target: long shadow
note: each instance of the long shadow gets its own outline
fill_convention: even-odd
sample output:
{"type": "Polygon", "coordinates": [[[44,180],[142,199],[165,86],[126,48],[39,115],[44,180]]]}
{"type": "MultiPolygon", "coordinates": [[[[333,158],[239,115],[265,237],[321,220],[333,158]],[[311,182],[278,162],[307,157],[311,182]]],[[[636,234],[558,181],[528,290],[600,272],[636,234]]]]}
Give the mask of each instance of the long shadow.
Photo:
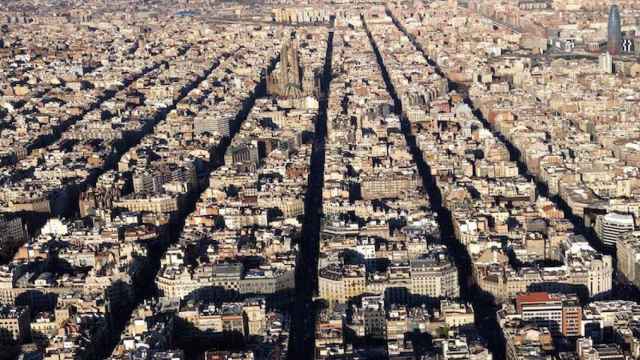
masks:
{"type": "MultiPolygon", "coordinates": [[[[68,216],[74,216],[79,214],[79,204],[78,200],[80,192],[84,191],[88,188],[94,186],[101,175],[110,170],[115,168],[118,162],[124,154],[137,145],[142,141],[144,137],[153,132],[156,126],[165,120],[170,112],[176,109],[178,104],[194,89],[198,87],[200,83],[209,77],[212,72],[231,54],[225,52],[222,56],[223,60],[216,60],[212,62],[211,66],[207,69],[193,81],[187,84],[181,89],[178,97],[173,101],[171,105],[156,112],[151,120],[145,124],[140,130],[133,134],[125,141],[123,140],[117,147],[117,151],[106,161],[104,166],[97,170],[92,174],[83,182],[79,184],[70,195],[69,209],[67,209],[68,216]]],[[[202,101],[205,99],[198,99],[202,101]]]]}
{"type": "Polygon", "coordinates": [[[5,240],[3,244],[0,245],[0,264],[4,265],[10,262],[14,257],[21,246],[23,246],[26,240],[35,236],[39,233],[39,231],[45,224],[50,217],[40,213],[29,211],[23,211],[17,213],[9,214],[5,214],[6,219],[11,219],[15,217],[20,219],[25,230],[26,237],[21,241],[9,241],[5,240]]]}
{"type": "MultiPolygon", "coordinates": [[[[133,142],[120,149],[109,158],[104,167],[92,173],[82,184],[72,185],[63,190],[68,193],[68,199],[65,200],[63,209],[59,212],[55,211],[49,214],[45,214],[33,211],[24,211],[17,214],[22,219],[24,223],[28,224],[30,236],[37,234],[39,230],[46,222],[46,220],[57,215],[70,218],[79,213],[78,202],[79,191],[95,183],[99,175],[114,167],[117,162],[117,159],[136,143],[154,127],[160,119],[157,114],[153,121],[145,126],[141,132],[135,136],[133,142]]],[[[49,146],[58,141],[66,130],[85,116],[93,111],[98,109],[105,102],[111,99],[121,91],[126,90],[131,84],[164,65],[168,64],[167,60],[163,60],[146,67],[140,72],[125,79],[122,84],[115,89],[107,90],[79,114],[71,117],[64,122],[54,130],[52,134],[38,138],[28,145],[27,150],[30,152],[37,149],[49,146]]],[[[4,264],[11,260],[17,250],[25,243],[20,243],[5,251],[0,258],[0,263],[4,264]]],[[[187,46],[179,50],[178,56],[183,55],[191,46],[187,46]]]]}
{"type": "Polygon", "coordinates": [[[491,294],[481,289],[474,281],[471,258],[466,248],[455,238],[450,210],[443,206],[441,193],[436,183],[436,178],[431,175],[431,169],[424,159],[422,152],[418,147],[410,123],[403,115],[401,102],[391,81],[378,48],[365,22],[365,27],[375,54],[389,93],[394,101],[394,111],[401,119],[402,130],[423,182],[423,186],[427,192],[433,209],[438,215],[438,221],[440,226],[441,240],[447,247],[458,269],[461,299],[472,304],[475,312],[475,323],[480,333],[484,336],[488,343],[488,347],[494,357],[500,359],[505,358],[505,339],[497,319],[497,307],[495,297],[491,294]]]}
{"type": "MultiPolygon", "coordinates": [[[[122,84],[116,87],[116,89],[109,89],[99,96],[98,96],[96,100],[90,104],[77,115],[71,116],[59,126],[54,129],[52,134],[46,136],[42,136],[36,139],[27,146],[27,150],[30,152],[36,149],[46,147],[59,140],[62,134],[71,126],[76,123],[85,116],[91,112],[97,109],[105,102],[111,99],[119,92],[127,88],[131,84],[162,65],[167,61],[160,61],[148,66],[147,66],[140,72],[124,79],[122,84]]],[[[178,51],[178,56],[185,54],[191,46],[185,46],[178,51]]]]}
{"type": "MultiPolygon", "coordinates": [[[[617,258],[615,253],[612,249],[604,247],[598,239],[593,228],[586,226],[582,218],[576,215],[565,201],[558,195],[550,195],[547,184],[543,182],[531,174],[526,164],[522,159],[520,150],[500,132],[495,129],[487,120],[483,113],[474,104],[469,98],[467,84],[452,81],[443,73],[439,67],[429,56],[413,34],[409,33],[395,16],[387,7],[386,12],[392,19],[395,25],[409,38],[412,43],[422,54],[427,61],[436,71],[440,75],[448,79],[449,88],[457,91],[464,96],[465,103],[472,108],[475,116],[482,122],[484,127],[491,130],[501,143],[503,143],[510,153],[510,158],[517,163],[519,169],[519,173],[535,183],[537,192],[542,195],[550,199],[556,206],[563,211],[565,218],[569,220],[572,224],[576,233],[583,236],[594,249],[604,254],[611,255],[613,259],[614,281],[614,287],[608,296],[612,298],[635,300],[640,296],[640,290],[634,286],[630,286],[616,270],[617,258]]],[[[579,289],[578,294],[582,294],[582,298],[586,298],[583,289],[579,289]]]]}
{"type": "MultiPolygon", "coordinates": [[[[170,107],[159,111],[150,122],[144,125],[142,129],[135,134],[127,141],[123,141],[115,147],[117,151],[110,156],[102,167],[94,171],[81,183],[67,186],[63,190],[67,195],[61,210],[46,214],[31,211],[18,214],[29,227],[30,236],[37,234],[40,228],[45,224],[47,219],[57,216],[73,218],[79,214],[79,205],[78,201],[80,192],[95,184],[100,175],[109,170],[114,168],[121,156],[141,141],[143,137],[152,131],[155,126],[167,116],[168,112],[174,108],[181,99],[204,79],[204,77],[182,89],[180,98],[170,107]]],[[[113,90],[108,90],[79,114],[71,117],[45,138],[40,138],[31,143],[28,149],[30,151],[51,145],[60,139],[63,133],[71,126],[88,114],[100,108],[103,103],[111,99],[121,91],[126,90],[131,84],[163,66],[168,65],[168,61],[163,60],[146,67],[140,72],[124,80],[122,85],[113,90]]],[[[4,264],[11,260],[15,253],[23,243],[19,243],[0,257],[0,263],[4,264]]],[[[178,51],[178,56],[184,55],[191,46],[186,46],[178,51]]],[[[215,69],[216,63],[206,75],[215,69]]]]}
{"type": "MultiPolygon", "coordinates": [[[[173,216],[170,223],[161,230],[161,239],[148,249],[149,269],[150,278],[145,282],[133,285],[137,289],[135,303],[126,311],[122,311],[114,327],[116,335],[114,340],[106,354],[110,355],[119,341],[133,310],[145,300],[158,296],[158,290],[154,280],[160,268],[160,261],[170,245],[178,241],[184,227],[187,216],[194,211],[201,194],[208,188],[209,174],[222,165],[224,154],[232,139],[239,130],[241,125],[249,114],[257,98],[265,96],[266,90],[266,74],[272,71],[280,56],[276,54],[269,65],[267,70],[263,73],[261,81],[256,86],[251,96],[246,99],[236,116],[233,123],[230,136],[221,140],[220,144],[215,148],[214,159],[207,166],[201,182],[203,184],[199,190],[188,195],[183,206],[177,216],[173,216]]],[[[198,82],[189,88],[194,88],[207,77],[200,77],[198,82]]],[[[187,95],[189,90],[181,94],[181,98],[187,95]]],[[[173,107],[177,106],[178,101],[174,101],[173,107]]]]}
{"type": "Polygon", "coordinates": [[[429,57],[414,35],[408,32],[391,11],[387,8],[387,13],[392,19],[395,25],[410,39],[412,43],[422,54],[427,61],[436,71],[440,75],[448,79],[450,89],[458,91],[465,98],[465,103],[471,107],[475,116],[483,123],[484,127],[491,130],[494,135],[505,145],[509,152],[512,160],[516,162],[519,169],[519,173],[528,179],[535,182],[538,193],[549,198],[563,211],[565,216],[574,226],[576,233],[584,236],[592,247],[600,252],[614,256],[615,261],[615,254],[609,249],[605,249],[600,242],[592,228],[586,227],[583,221],[579,216],[575,215],[564,199],[556,195],[550,196],[547,185],[536,178],[529,171],[527,166],[522,160],[520,151],[507,139],[489,123],[483,113],[473,103],[469,98],[468,93],[468,85],[463,83],[451,81],[442,71],[438,65],[429,57]]]}
{"type": "Polygon", "coordinates": [[[319,103],[320,107],[318,119],[315,125],[315,139],[312,150],[310,172],[307,191],[305,198],[305,217],[302,229],[302,240],[299,245],[300,252],[297,258],[295,284],[296,282],[296,296],[292,316],[289,344],[289,358],[296,359],[312,359],[314,355],[315,343],[315,312],[313,300],[313,296],[317,289],[317,279],[322,201],[322,195],[324,180],[325,141],[328,101],[331,81],[333,42],[334,32],[330,29],[328,38],[319,103]]]}
{"type": "Polygon", "coordinates": [[[423,55],[427,61],[436,71],[440,75],[447,78],[450,90],[455,90],[463,96],[466,104],[470,106],[476,118],[480,120],[485,128],[489,129],[494,135],[509,151],[511,160],[516,162],[519,169],[519,173],[527,179],[535,183],[537,193],[550,199],[559,209],[563,211],[564,217],[570,221],[574,228],[575,233],[583,236],[594,249],[603,254],[612,256],[613,264],[612,263],[613,271],[614,287],[610,293],[603,296],[605,297],[618,298],[634,300],[640,295],[640,290],[634,286],[628,287],[622,276],[617,273],[617,257],[613,248],[605,247],[599,239],[593,228],[586,225],[584,221],[580,216],[576,215],[564,199],[557,194],[553,195],[549,193],[548,185],[535,176],[530,172],[526,163],[522,160],[521,151],[507,138],[493,126],[489,122],[479,108],[470,99],[468,95],[468,84],[451,81],[441,70],[435,62],[431,60],[423,48],[414,36],[406,30],[389,9],[387,7],[387,14],[392,17],[394,24],[410,39],[413,44],[423,55]]]}
{"type": "MultiPolygon", "coordinates": [[[[591,300],[614,299],[621,299],[635,301],[640,297],[640,289],[625,279],[623,274],[619,273],[617,269],[617,256],[615,248],[604,246],[598,237],[593,227],[587,226],[582,218],[574,213],[572,209],[562,197],[557,194],[549,194],[548,185],[530,172],[526,164],[522,159],[520,150],[513,143],[494,127],[489,123],[483,113],[473,103],[465,93],[461,92],[465,97],[465,103],[471,107],[475,116],[483,123],[484,127],[490,130],[494,135],[509,151],[511,160],[516,162],[519,169],[519,173],[527,179],[535,183],[537,193],[548,198],[563,212],[564,216],[573,226],[575,233],[584,237],[592,248],[602,254],[608,255],[612,256],[613,284],[611,291],[594,297],[583,296],[582,299],[586,302],[591,300]]],[[[465,84],[450,82],[451,85],[459,89],[467,89],[465,84]]]]}
{"type": "Polygon", "coordinates": [[[246,337],[240,331],[226,331],[220,332],[208,331],[204,331],[198,328],[188,321],[179,317],[175,317],[175,338],[174,342],[176,347],[185,351],[186,358],[196,359],[201,354],[211,349],[215,349],[218,351],[239,351],[246,349],[247,341],[246,337]]]}
{"type": "MultiPolygon", "coordinates": [[[[559,195],[550,193],[547,184],[530,172],[527,165],[522,159],[522,155],[521,150],[514,145],[507,137],[489,123],[482,111],[471,101],[468,95],[468,84],[449,81],[450,89],[454,89],[464,96],[465,103],[471,107],[475,116],[483,123],[484,127],[490,130],[509,151],[511,160],[516,161],[521,175],[525,176],[526,180],[535,182],[537,193],[548,198],[563,212],[565,218],[570,221],[574,228],[575,233],[584,237],[592,248],[601,253],[612,257],[613,279],[613,287],[609,293],[597,297],[598,300],[605,298],[629,300],[636,301],[640,296],[640,289],[625,278],[623,274],[618,272],[617,265],[617,255],[614,247],[604,246],[598,237],[593,227],[586,225],[583,218],[575,214],[566,201],[559,195]]],[[[442,73],[433,61],[429,59],[424,50],[420,47],[421,51],[429,63],[437,69],[441,75],[442,73]]],[[[415,37],[411,37],[412,41],[416,44],[415,37]]]]}

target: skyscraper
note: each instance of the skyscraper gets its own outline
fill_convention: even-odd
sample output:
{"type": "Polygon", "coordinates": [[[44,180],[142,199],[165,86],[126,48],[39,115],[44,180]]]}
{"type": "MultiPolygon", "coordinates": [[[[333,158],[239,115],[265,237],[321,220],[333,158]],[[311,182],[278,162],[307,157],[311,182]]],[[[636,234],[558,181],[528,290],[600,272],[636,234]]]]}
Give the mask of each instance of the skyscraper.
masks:
{"type": "Polygon", "coordinates": [[[607,47],[609,54],[616,55],[620,53],[620,50],[622,41],[621,22],[619,9],[617,5],[612,5],[610,9],[608,21],[608,42],[607,47]]]}

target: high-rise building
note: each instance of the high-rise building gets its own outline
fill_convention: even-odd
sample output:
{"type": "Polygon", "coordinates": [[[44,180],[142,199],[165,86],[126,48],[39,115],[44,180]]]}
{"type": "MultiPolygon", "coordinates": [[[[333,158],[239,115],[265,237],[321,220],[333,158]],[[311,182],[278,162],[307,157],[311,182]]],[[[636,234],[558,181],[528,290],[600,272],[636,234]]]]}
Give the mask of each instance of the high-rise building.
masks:
{"type": "Polygon", "coordinates": [[[621,22],[619,9],[617,5],[612,5],[609,12],[608,25],[607,50],[610,54],[615,55],[619,54],[621,49],[622,39],[621,22]]]}
{"type": "Polygon", "coordinates": [[[617,265],[618,272],[625,276],[627,280],[638,286],[640,285],[640,232],[630,232],[623,235],[617,244],[616,251],[618,260],[617,265]]]}
{"type": "Polygon", "coordinates": [[[530,321],[547,328],[553,333],[559,333],[562,322],[562,300],[547,293],[543,292],[537,292],[535,293],[528,293],[517,295],[516,300],[516,310],[521,315],[523,320],[530,321]]]}
{"type": "Polygon", "coordinates": [[[548,328],[552,334],[557,335],[562,334],[563,336],[576,337],[580,335],[582,309],[576,295],[555,294],[551,294],[544,292],[532,292],[516,295],[516,312],[520,315],[522,319],[536,324],[538,326],[548,328]]]}
{"type": "Polygon", "coordinates": [[[626,233],[634,230],[634,219],[631,214],[609,213],[596,219],[596,232],[604,246],[614,247],[622,235],[626,233]]]}
{"type": "Polygon", "coordinates": [[[613,72],[613,60],[611,54],[608,52],[600,55],[599,60],[599,66],[601,71],[606,74],[612,74],[613,72]]]}
{"type": "Polygon", "coordinates": [[[28,308],[22,307],[17,307],[9,305],[0,305],[0,341],[7,343],[15,342],[19,344],[26,338],[28,338],[30,333],[30,314],[28,308]]]}
{"type": "Polygon", "coordinates": [[[27,234],[22,222],[22,220],[18,217],[12,217],[0,216],[0,246],[11,246],[25,242],[27,239],[27,234]]]}
{"type": "Polygon", "coordinates": [[[228,112],[223,113],[208,114],[201,116],[197,116],[194,120],[194,129],[197,134],[201,134],[205,132],[208,132],[212,134],[217,134],[226,137],[230,137],[232,128],[235,121],[235,114],[228,112]]]}
{"type": "Polygon", "coordinates": [[[384,296],[367,296],[362,298],[362,309],[360,309],[364,327],[365,336],[369,336],[375,338],[381,338],[385,336],[386,322],[386,316],[384,300],[384,296]]]}

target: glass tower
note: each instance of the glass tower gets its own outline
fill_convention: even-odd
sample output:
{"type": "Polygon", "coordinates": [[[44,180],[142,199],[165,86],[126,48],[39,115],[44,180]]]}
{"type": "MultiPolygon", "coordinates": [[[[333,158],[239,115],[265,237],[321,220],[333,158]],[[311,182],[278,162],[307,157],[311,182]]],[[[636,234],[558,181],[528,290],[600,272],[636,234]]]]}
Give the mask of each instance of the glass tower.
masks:
{"type": "Polygon", "coordinates": [[[619,9],[617,5],[612,5],[610,8],[608,22],[608,29],[607,48],[609,53],[613,55],[619,54],[621,49],[622,41],[621,22],[619,9]]]}

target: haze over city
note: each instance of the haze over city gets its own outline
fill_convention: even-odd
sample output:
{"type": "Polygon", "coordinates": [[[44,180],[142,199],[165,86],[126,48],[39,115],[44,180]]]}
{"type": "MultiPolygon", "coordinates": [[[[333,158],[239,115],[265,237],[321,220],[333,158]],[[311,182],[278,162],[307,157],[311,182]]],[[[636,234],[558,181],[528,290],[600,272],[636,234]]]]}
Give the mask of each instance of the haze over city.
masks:
{"type": "Polygon", "coordinates": [[[0,359],[43,360],[365,360],[640,360],[640,0],[419,0],[412,1],[286,0],[254,1],[190,0],[3,0],[0,15],[0,359]]]}

